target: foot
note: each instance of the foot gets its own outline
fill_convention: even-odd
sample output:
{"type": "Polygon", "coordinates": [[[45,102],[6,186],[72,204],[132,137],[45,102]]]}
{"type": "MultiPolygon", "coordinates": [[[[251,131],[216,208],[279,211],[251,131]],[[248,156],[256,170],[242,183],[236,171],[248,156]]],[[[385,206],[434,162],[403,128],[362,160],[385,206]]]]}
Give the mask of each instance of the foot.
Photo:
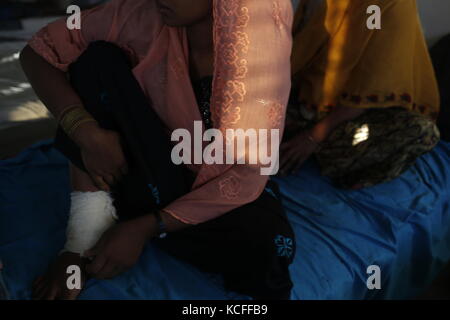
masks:
{"type": "MultiPolygon", "coordinates": [[[[86,275],[84,271],[84,267],[87,261],[78,254],[67,252],[60,255],[44,275],[37,278],[34,282],[32,295],[33,299],[40,300],[75,300],[79,295],[84,285],[86,279],[86,275]],[[73,278],[77,274],[72,270],[67,270],[71,266],[78,266],[80,271],[80,279],[78,288],[72,289],[68,287],[68,281],[69,277],[73,278]]],[[[69,281],[69,284],[73,284],[73,281],[69,281]]]]}

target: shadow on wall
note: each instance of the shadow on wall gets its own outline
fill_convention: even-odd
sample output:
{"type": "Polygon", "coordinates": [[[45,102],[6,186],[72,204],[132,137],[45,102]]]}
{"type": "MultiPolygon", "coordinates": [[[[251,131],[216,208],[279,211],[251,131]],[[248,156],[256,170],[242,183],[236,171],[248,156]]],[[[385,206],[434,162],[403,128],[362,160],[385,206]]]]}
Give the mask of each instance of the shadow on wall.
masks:
{"type": "Polygon", "coordinates": [[[417,0],[419,8],[421,18],[424,29],[428,43],[431,46],[444,36],[450,33],[450,21],[449,17],[450,11],[450,0],[417,0]]]}
{"type": "Polygon", "coordinates": [[[441,96],[441,110],[438,121],[438,125],[441,132],[441,138],[446,141],[450,141],[450,34],[449,34],[434,45],[430,51],[434,66],[441,96]]]}

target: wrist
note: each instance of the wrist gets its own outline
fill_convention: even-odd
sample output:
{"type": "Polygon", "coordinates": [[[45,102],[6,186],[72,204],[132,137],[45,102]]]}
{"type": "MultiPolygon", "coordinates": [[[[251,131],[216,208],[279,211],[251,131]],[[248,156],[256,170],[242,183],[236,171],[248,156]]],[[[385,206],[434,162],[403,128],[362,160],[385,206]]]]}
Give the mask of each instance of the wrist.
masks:
{"type": "Polygon", "coordinates": [[[168,230],[165,219],[163,219],[163,211],[159,211],[155,213],[154,216],[156,220],[157,229],[155,236],[161,239],[166,237],[167,235],[168,230]]]}
{"type": "Polygon", "coordinates": [[[147,240],[150,240],[158,235],[159,226],[158,225],[158,220],[155,214],[148,214],[142,217],[141,218],[137,223],[138,227],[140,228],[142,233],[147,240]]]}
{"type": "Polygon", "coordinates": [[[81,148],[86,139],[83,137],[87,137],[86,131],[90,131],[93,129],[98,128],[98,124],[94,117],[81,105],[74,105],[66,108],[59,116],[58,122],[60,126],[72,140],[74,140],[81,148]]]}
{"type": "Polygon", "coordinates": [[[93,121],[89,122],[87,122],[82,124],[72,133],[71,137],[74,142],[82,149],[89,148],[95,141],[96,134],[98,133],[99,129],[101,129],[97,122],[93,121]]]}

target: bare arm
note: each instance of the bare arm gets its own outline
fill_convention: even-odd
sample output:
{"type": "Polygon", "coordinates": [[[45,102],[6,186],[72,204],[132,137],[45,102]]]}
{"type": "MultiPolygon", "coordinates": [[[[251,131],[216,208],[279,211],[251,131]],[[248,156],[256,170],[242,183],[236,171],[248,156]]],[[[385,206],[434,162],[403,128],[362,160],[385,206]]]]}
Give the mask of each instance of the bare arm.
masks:
{"type": "Polygon", "coordinates": [[[43,58],[34,51],[28,44],[22,51],[20,57],[20,61],[23,69],[30,83],[38,96],[53,115],[57,118],[66,106],[74,104],[81,104],[81,100],[71,86],[64,72],[57,69],[50,64],[43,58]]]}
{"type": "Polygon", "coordinates": [[[327,116],[319,122],[311,129],[307,131],[300,131],[295,137],[288,141],[283,143],[280,148],[281,157],[280,164],[280,172],[284,175],[292,173],[298,170],[304,162],[307,159],[316,151],[320,143],[325,142],[334,129],[342,123],[356,118],[364,113],[366,109],[359,109],[340,106],[336,108],[327,116]]]}
{"type": "MultiPolygon", "coordinates": [[[[22,51],[20,55],[20,61],[23,69],[28,79],[36,94],[56,119],[59,119],[61,114],[67,106],[74,105],[82,105],[81,100],[70,84],[65,73],[55,68],[39,55],[28,45],[22,51]]],[[[82,145],[85,140],[84,136],[88,134],[93,128],[94,123],[86,123],[75,132],[73,138],[78,145],[82,145]]]]}
{"type": "MultiPolygon", "coordinates": [[[[112,131],[104,130],[98,126],[97,122],[86,122],[78,127],[70,136],[71,138],[80,148],[83,160],[86,168],[95,185],[102,190],[109,191],[109,186],[113,185],[127,170],[126,164],[118,134],[112,131]]],[[[69,82],[66,74],[62,71],[55,68],[33,50],[30,46],[26,46],[22,51],[20,57],[21,64],[25,73],[37,95],[52,114],[58,119],[67,107],[73,105],[80,105],[82,108],[82,101],[69,82]]]]}
{"type": "Polygon", "coordinates": [[[333,110],[330,114],[318,123],[311,131],[311,135],[316,142],[320,143],[326,140],[333,130],[340,124],[346,121],[354,119],[358,117],[364,113],[365,109],[361,109],[339,106],[333,110]]]}

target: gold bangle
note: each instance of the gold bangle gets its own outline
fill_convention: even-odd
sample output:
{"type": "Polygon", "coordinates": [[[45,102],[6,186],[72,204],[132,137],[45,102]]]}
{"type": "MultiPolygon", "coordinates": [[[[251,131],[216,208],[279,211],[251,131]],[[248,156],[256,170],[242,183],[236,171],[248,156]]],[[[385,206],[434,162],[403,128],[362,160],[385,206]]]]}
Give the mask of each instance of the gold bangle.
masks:
{"type": "Polygon", "coordinates": [[[84,108],[80,107],[74,107],[67,111],[61,119],[59,124],[69,137],[71,137],[77,128],[82,124],[89,122],[97,122],[84,108]]]}
{"type": "Polygon", "coordinates": [[[68,133],[69,137],[72,137],[76,130],[83,124],[90,122],[95,122],[97,121],[93,118],[89,119],[84,119],[74,124],[74,125],[68,133]]]}
{"type": "Polygon", "coordinates": [[[72,104],[65,107],[60,113],[57,119],[59,123],[62,119],[63,119],[66,113],[75,108],[84,108],[82,104],[78,103],[76,104],[72,104]]]}

